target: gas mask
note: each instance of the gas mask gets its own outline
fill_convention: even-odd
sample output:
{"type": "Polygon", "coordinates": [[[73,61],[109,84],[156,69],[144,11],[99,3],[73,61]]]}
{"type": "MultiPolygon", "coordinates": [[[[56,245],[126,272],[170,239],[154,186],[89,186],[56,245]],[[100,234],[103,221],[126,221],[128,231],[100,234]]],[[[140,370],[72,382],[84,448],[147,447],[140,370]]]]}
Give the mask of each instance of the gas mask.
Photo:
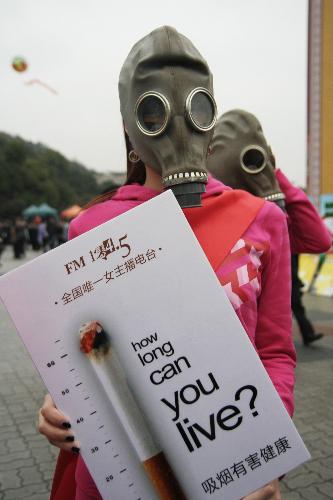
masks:
{"type": "Polygon", "coordinates": [[[218,119],[215,127],[213,139],[210,146],[211,150],[207,163],[208,170],[217,178],[232,188],[245,190],[255,195],[274,202],[284,209],[284,196],[275,177],[275,160],[270,147],[267,143],[260,123],[254,115],[243,110],[236,109],[225,113],[218,119]]]}
{"type": "Polygon", "coordinates": [[[121,113],[131,142],[136,152],[144,163],[152,168],[161,175],[164,188],[171,188],[182,207],[201,206],[201,193],[204,192],[208,177],[206,168],[207,152],[216,120],[216,106],[213,94],[212,75],[206,62],[189,39],[179,33],[172,27],[165,26],[155,30],[135,44],[125,61],[120,73],[119,90],[121,113]]]}

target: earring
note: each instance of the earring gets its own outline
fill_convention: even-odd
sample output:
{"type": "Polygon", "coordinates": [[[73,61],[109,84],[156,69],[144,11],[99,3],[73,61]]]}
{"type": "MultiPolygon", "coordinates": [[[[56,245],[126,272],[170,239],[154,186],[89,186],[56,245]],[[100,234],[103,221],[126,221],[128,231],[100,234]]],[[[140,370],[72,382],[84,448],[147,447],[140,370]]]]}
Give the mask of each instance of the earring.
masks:
{"type": "Polygon", "coordinates": [[[137,163],[140,159],[139,155],[133,150],[131,150],[128,155],[129,160],[133,163],[137,163]]]}

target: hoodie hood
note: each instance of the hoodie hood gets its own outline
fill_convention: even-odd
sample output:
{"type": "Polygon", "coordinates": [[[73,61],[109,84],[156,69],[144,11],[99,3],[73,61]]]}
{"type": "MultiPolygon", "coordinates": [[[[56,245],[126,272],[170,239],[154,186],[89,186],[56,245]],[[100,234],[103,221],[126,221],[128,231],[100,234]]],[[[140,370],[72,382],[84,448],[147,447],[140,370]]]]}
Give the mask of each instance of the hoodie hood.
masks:
{"type": "MultiPolygon", "coordinates": [[[[139,203],[147,201],[155,196],[162,193],[160,192],[135,183],[136,184],[125,185],[120,187],[115,194],[112,199],[114,201],[137,201],[139,205],[139,203]]],[[[231,190],[231,188],[227,186],[220,181],[217,180],[210,175],[208,175],[208,181],[206,187],[206,191],[202,195],[203,199],[207,198],[211,196],[215,196],[227,190],[231,190]]]]}
{"type": "MultiPolygon", "coordinates": [[[[109,200],[93,205],[89,208],[83,211],[70,223],[69,232],[69,240],[82,233],[87,231],[98,225],[108,221],[130,209],[134,208],[144,202],[145,202],[161,193],[157,191],[138,184],[125,185],[119,188],[114,196],[109,200]]],[[[230,191],[231,189],[209,175],[205,193],[203,193],[203,198],[207,198],[218,195],[226,191],[230,191]]],[[[199,207],[194,210],[201,210],[199,207]]],[[[189,208],[189,213],[193,208],[189,208]]]]}

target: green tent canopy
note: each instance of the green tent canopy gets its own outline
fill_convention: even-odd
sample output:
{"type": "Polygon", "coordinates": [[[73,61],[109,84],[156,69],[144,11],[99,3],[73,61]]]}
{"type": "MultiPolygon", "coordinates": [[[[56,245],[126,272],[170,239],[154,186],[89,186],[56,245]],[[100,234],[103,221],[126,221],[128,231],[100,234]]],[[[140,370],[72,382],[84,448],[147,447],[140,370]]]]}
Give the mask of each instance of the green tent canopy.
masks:
{"type": "Polygon", "coordinates": [[[31,218],[36,216],[45,217],[51,216],[56,217],[57,217],[57,210],[46,203],[42,203],[42,204],[38,206],[34,205],[30,205],[30,206],[23,210],[22,215],[26,218],[31,218]]]}
{"type": "Polygon", "coordinates": [[[39,215],[38,208],[36,205],[30,205],[30,206],[24,209],[22,213],[22,215],[26,218],[35,217],[33,216],[39,215]]]}
{"type": "Polygon", "coordinates": [[[54,208],[53,208],[46,203],[42,203],[38,208],[39,210],[39,214],[41,217],[52,216],[57,216],[57,210],[54,208]]]}

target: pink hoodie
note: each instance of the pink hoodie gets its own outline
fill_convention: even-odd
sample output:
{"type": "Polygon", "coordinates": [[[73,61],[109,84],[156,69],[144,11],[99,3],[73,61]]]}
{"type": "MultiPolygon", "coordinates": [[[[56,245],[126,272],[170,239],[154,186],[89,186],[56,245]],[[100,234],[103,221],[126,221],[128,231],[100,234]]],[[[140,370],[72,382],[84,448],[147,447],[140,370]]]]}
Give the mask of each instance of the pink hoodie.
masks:
{"type": "MultiPolygon", "coordinates": [[[[273,203],[265,202],[254,221],[240,238],[216,273],[248,335],[256,349],[265,367],[290,414],[293,410],[293,391],[295,359],[295,352],[291,335],[290,282],[290,255],[287,226],[283,212],[273,203]]],[[[69,238],[71,239],[137,206],[155,196],[158,192],[140,185],[134,184],[120,187],[112,199],[95,205],[83,212],[70,223],[69,238]]],[[[205,198],[231,189],[210,176],[206,189],[205,198]]]]}
{"type": "Polygon", "coordinates": [[[282,191],[285,195],[286,210],[288,215],[288,221],[291,251],[293,254],[306,253],[323,253],[330,249],[332,242],[332,238],[319,214],[302,189],[295,187],[282,172],[279,168],[276,171],[276,177],[282,191]]]}
{"type": "MultiPolygon", "coordinates": [[[[253,222],[238,240],[216,273],[225,291],[279,394],[289,413],[293,414],[293,396],[295,357],[295,351],[291,333],[290,281],[290,251],[287,224],[284,213],[273,203],[265,202],[253,222]]],[[[93,206],[82,213],[71,223],[68,237],[72,238],[137,206],[158,194],[157,192],[142,186],[134,184],[120,187],[112,199],[93,206]]],[[[97,491],[83,462],[79,456],[76,477],[78,491],[76,499],[83,499],[79,492],[97,491]]],[[[210,176],[204,197],[210,197],[230,189],[210,176]]]]}

